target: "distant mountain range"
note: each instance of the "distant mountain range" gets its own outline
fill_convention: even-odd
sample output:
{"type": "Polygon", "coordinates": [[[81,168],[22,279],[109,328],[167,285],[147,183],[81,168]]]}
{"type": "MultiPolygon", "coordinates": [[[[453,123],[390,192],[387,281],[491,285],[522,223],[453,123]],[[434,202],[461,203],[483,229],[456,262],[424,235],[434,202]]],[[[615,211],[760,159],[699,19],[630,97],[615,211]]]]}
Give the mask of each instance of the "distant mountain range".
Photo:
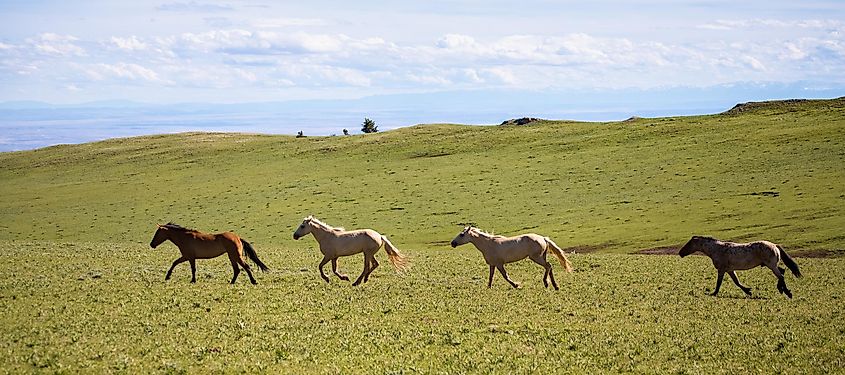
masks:
{"type": "Polygon", "coordinates": [[[364,117],[374,119],[382,131],[422,123],[498,124],[507,119],[522,117],[592,121],[622,120],[633,116],[650,117],[701,114],[721,112],[740,102],[794,98],[831,98],[845,95],[841,89],[807,90],[799,83],[789,85],[749,83],[701,88],[664,88],[649,90],[631,89],[609,90],[506,90],[460,91],[370,96],[347,100],[310,100],[239,103],[195,103],[157,104],[118,100],[103,101],[75,104],[53,104],[34,101],[15,101],[0,103],[0,151],[31,149],[61,143],[77,143],[115,137],[188,131],[223,131],[292,134],[302,130],[306,135],[340,134],[344,128],[356,134],[364,117]]]}

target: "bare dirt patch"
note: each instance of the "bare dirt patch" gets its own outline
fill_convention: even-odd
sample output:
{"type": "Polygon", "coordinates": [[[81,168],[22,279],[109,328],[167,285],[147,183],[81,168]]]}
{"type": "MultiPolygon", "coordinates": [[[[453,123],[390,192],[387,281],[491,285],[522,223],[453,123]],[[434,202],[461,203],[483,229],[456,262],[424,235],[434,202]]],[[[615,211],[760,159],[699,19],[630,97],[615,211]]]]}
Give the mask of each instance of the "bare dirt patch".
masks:
{"type": "Polygon", "coordinates": [[[597,252],[598,251],[612,247],[615,244],[611,243],[602,243],[604,244],[592,245],[580,245],[568,247],[562,249],[564,253],[580,253],[580,254],[597,252]]]}
{"type": "Polygon", "coordinates": [[[834,258],[845,257],[845,250],[835,250],[818,249],[814,250],[786,250],[791,256],[799,258],[834,258]]]}
{"type": "Polygon", "coordinates": [[[656,255],[678,255],[679,250],[682,245],[675,245],[673,246],[657,247],[639,250],[635,252],[635,254],[656,255]]]}

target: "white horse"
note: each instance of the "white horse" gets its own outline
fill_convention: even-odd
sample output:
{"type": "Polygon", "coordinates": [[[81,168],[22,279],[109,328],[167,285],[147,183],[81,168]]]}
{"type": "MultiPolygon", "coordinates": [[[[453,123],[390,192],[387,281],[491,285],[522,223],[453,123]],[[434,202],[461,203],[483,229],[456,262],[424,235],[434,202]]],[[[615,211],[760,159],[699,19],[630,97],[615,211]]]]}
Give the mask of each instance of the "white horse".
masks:
{"type": "Polygon", "coordinates": [[[711,237],[693,236],[679,251],[679,256],[684,257],[698,251],[703,253],[710,258],[718,273],[716,288],[711,295],[716,296],[720,288],[725,272],[729,275],[737,286],[747,295],[751,296],[751,288],[742,285],[735,274],[735,270],[745,270],[760,266],[767,266],[778,279],[777,289],[781,293],[792,299],[792,292],[787,288],[784,278],[784,269],[777,266],[781,259],[796,277],[802,276],[797,264],[779,245],[766,241],[758,241],[750,243],[737,243],[721,241],[711,237]]]}
{"type": "Polygon", "coordinates": [[[337,272],[337,259],[342,256],[347,256],[364,252],[364,268],[362,273],[352,285],[356,286],[362,282],[367,282],[372,271],[378,267],[379,263],[375,258],[375,254],[383,245],[390,261],[397,270],[404,271],[409,267],[409,262],[386,237],[371,229],[347,231],[339,227],[333,227],[320,221],[312,216],[307,216],[292,236],[296,240],[310,233],[314,236],[323,254],[323,258],[319,265],[320,275],[326,282],[330,282],[323,270],[325,264],[331,261],[333,273],[341,279],[347,281],[349,280],[348,276],[337,272]]]}
{"type": "Polygon", "coordinates": [[[467,227],[451,241],[452,248],[471,242],[482,254],[489,267],[488,288],[492,286],[492,281],[494,273],[494,269],[498,269],[504,279],[516,289],[519,285],[509,278],[504,268],[504,264],[521,260],[527,257],[545,269],[543,280],[545,287],[549,286],[549,278],[555,290],[559,289],[554,277],[551,265],[545,258],[549,249],[558,259],[567,272],[572,272],[572,265],[560,249],[550,238],[534,234],[526,234],[513,237],[507,237],[492,235],[473,227],[467,227]]]}

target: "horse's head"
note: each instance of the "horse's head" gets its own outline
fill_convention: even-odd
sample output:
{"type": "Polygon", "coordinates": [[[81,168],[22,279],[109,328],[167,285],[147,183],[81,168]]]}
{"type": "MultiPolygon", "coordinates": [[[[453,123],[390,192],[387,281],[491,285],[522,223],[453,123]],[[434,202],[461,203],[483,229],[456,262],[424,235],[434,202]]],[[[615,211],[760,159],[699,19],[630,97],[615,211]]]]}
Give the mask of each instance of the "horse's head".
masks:
{"type": "Polygon", "coordinates": [[[466,226],[449,244],[454,248],[460,245],[466,244],[471,241],[471,237],[470,233],[474,228],[470,226],[466,226]]]}
{"type": "Polygon", "coordinates": [[[165,226],[159,224],[155,233],[150,243],[150,248],[155,248],[162,243],[169,239],[169,229],[165,226]]]}
{"type": "Polygon", "coordinates": [[[313,220],[313,216],[307,216],[303,221],[299,227],[298,226],[293,235],[294,240],[297,240],[302,237],[310,233],[311,233],[312,227],[311,221],[313,220]]]}
{"type": "Polygon", "coordinates": [[[679,251],[679,255],[682,257],[695,253],[697,251],[699,251],[702,244],[706,239],[705,237],[697,236],[693,236],[679,251]]]}

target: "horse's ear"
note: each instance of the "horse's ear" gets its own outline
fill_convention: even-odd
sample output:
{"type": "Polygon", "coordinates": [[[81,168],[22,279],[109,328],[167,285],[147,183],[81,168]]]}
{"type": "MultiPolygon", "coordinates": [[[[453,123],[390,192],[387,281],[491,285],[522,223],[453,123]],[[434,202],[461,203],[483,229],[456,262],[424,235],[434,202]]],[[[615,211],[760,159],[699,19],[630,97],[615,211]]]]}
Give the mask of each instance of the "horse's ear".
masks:
{"type": "Polygon", "coordinates": [[[157,226],[157,228],[161,228],[164,226],[160,224],[156,224],[157,226]]]}

